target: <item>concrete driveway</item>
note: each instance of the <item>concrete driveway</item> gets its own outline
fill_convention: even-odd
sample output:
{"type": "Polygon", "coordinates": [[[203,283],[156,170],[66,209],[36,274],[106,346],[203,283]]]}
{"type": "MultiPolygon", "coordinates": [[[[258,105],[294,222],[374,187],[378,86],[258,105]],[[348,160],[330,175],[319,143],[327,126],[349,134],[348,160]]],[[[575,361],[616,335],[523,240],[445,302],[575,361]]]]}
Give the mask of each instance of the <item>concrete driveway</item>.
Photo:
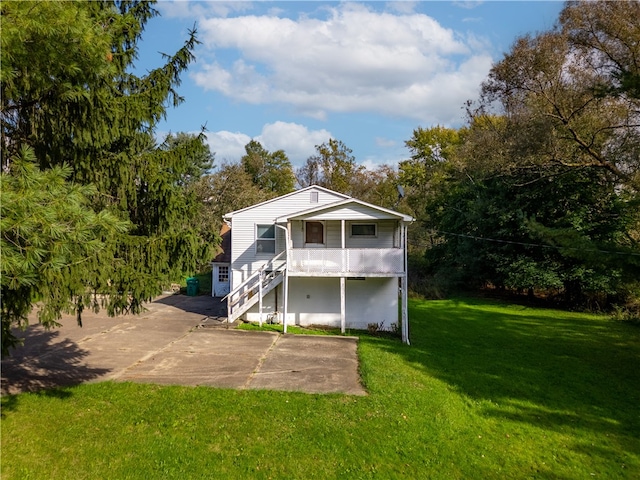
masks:
{"type": "Polygon", "coordinates": [[[358,372],[357,338],[351,337],[284,335],[268,332],[253,332],[228,329],[219,321],[224,314],[224,307],[219,300],[206,296],[165,295],[147,305],[147,311],[141,315],[110,318],[103,314],[83,313],[83,328],[78,327],[74,316],[63,316],[62,327],[46,331],[32,318],[32,325],[20,335],[25,338],[24,345],[13,351],[12,356],[2,361],[2,395],[89,382],[111,380],[195,386],[199,385],[239,389],[263,389],[325,393],[366,394],[360,383],[358,372]]]}

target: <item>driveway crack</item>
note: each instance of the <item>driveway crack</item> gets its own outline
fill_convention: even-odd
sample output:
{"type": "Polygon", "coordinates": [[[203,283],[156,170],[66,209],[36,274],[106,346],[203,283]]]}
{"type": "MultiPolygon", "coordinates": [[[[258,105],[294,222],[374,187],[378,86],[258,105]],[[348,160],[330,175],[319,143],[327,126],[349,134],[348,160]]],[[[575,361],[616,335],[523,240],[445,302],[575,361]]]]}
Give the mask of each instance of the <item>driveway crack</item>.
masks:
{"type": "Polygon", "coordinates": [[[266,351],[260,358],[256,367],[253,371],[248,377],[241,389],[248,389],[251,383],[260,370],[267,358],[278,342],[281,336],[281,333],[275,336],[274,340],[270,346],[266,351]]]}
{"type": "Polygon", "coordinates": [[[172,345],[180,341],[192,333],[195,327],[190,329],[179,337],[167,343],[160,348],[154,351],[148,353],[142,357],[132,364],[124,368],[119,371],[108,377],[109,380],[116,380],[125,375],[128,371],[132,369],[153,357],[158,354],[166,350],[172,345]]]}

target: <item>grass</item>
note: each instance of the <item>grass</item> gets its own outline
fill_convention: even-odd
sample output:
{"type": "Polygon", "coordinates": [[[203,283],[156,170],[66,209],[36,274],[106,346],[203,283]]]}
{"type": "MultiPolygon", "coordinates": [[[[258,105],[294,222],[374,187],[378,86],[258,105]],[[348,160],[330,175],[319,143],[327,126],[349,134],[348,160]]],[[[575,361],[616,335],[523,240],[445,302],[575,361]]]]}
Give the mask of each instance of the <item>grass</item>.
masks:
{"type": "MultiPolygon", "coordinates": [[[[317,335],[342,335],[340,328],[325,328],[301,327],[294,325],[287,325],[287,333],[294,334],[317,335]]],[[[241,330],[256,331],[266,331],[282,333],[283,331],[283,324],[271,324],[264,322],[261,327],[257,322],[252,322],[250,323],[240,323],[237,328],[241,330]]],[[[348,335],[353,334],[352,330],[347,332],[348,335]]]]}
{"type": "Polygon", "coordinates": [[[359,344],[361,374],[369,395],[365,397],[157,386],[107,382],[2,398],[2,479],[185,478],[375,478],[485,479],[528,478],[570,479],[595,478],[640,478],[640,329],[603,317],[501,304],[484,300],[410,301],[412,347],[402,345],[398,340],[362,335],[359,344]]]}

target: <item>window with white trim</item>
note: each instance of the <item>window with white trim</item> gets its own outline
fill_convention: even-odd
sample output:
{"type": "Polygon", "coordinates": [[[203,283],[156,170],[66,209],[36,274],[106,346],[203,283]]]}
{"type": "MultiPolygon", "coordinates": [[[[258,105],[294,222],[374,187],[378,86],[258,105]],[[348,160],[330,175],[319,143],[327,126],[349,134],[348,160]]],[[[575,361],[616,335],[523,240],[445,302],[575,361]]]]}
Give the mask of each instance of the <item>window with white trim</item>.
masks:
{"type": "Polygon", "coordinates": [[[377,237],[377,224],[373,223],[358,223],[356,224],[351,224],[351,237],[377,237]]]}
{"type": "Polygon", "coordinates": [[[218,282],[221,283],[228,283],[229,281],[229,267],[227,266],[219,266],[218,269],[218,282]]]}
{"type": "Polygon", "coordinates": [[[275,225],[262,225],[258,224],[260,225],[256,225],[256,254],[275,254],[275,225]]]}

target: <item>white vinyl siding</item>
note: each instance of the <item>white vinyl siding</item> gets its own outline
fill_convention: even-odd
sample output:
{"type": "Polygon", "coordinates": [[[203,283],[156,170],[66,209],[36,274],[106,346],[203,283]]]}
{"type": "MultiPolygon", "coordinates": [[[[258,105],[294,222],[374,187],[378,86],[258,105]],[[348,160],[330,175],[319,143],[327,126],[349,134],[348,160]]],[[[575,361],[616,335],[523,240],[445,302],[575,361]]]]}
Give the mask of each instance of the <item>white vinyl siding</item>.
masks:
{"type": "MultiPolygon", "coordinates": [[[[369,323],[383,324],[383,328],[390,329],[392,323],[398,323],[398,278],[368,278],[361,281],[350,281],[346,283],[346,328],[366,330],[369,323]]],[[[289,312],[288,319],[289,323],[303,326],[317,324],[327,325],[335,327],[340,327],[340,280],[336,278],[296,278],[295,282],[290,282],[289,312]]]]}
{"type": "Polygon", "coordinates": [[[368,278],[364,281],[346,281],[346,310],[347,328],[366,329],[369,324],[374,323],[378,325],[382,324],[383,329],[390,329],[392,323],[398,324],[398,278],[368,278]]]}
{"type": "Polygon", "coordinates": [[[314,206],[330,204],[343,200],[344,196],[318,189],[318,203],[311,204],[310,190],[303,190],[254,206],[233,213],[231,219],[233,235],[232,246],[232,289],[240,284],[264,264],[265,260],[278,254],[286,248],[284,230],[276,226],[275,254],[257,255],[255,243],[256,237],[256,225],[266,225],[273,224],[278,217],[307,209],[314,206]]]}
{"type": "MultiPolygon", "coordinates": [[[[376,236],[357,236],[351,235],[351,226],[355,224],[361,224],[365,222],[347,222],[346,244],[347,248],[392,248],[396,246],[394,240],[397,222],[388,220],[375,222],[376,226],[376,236]]],[[[366,223],[370,224],[374,222],[367,222],[366,223]]]]}
{"type": "Polygon", "coordinates": [[[379,210],[364,205],[356,204],[351,204],[332,210],[318,212],[309,216],[306,220],[335,220],[348,219],[352,221],[360,221],[365,222],[374,220],[391,219],[398,219],[397,215],[391,215],[379,210]]]}
{"type": "MultiPolygon", "coordinates": [[[[392,220],[376,221],[377,233],[376,237],[360,236],[351,236],[351,223],[364,223],[347,221],[345,223],[345,242],[347,248],[393,248],[397,246],[397,242],[395,241],[397,222],[392,220]]],[[[341,237],[341,221],[326,221],[325,226],[326,248],[342,248],[341,237]]],[[[304,248],[304,222],[300,220],[291,221],[291,235],[293,244],[293,248],[304,248]]]]}

